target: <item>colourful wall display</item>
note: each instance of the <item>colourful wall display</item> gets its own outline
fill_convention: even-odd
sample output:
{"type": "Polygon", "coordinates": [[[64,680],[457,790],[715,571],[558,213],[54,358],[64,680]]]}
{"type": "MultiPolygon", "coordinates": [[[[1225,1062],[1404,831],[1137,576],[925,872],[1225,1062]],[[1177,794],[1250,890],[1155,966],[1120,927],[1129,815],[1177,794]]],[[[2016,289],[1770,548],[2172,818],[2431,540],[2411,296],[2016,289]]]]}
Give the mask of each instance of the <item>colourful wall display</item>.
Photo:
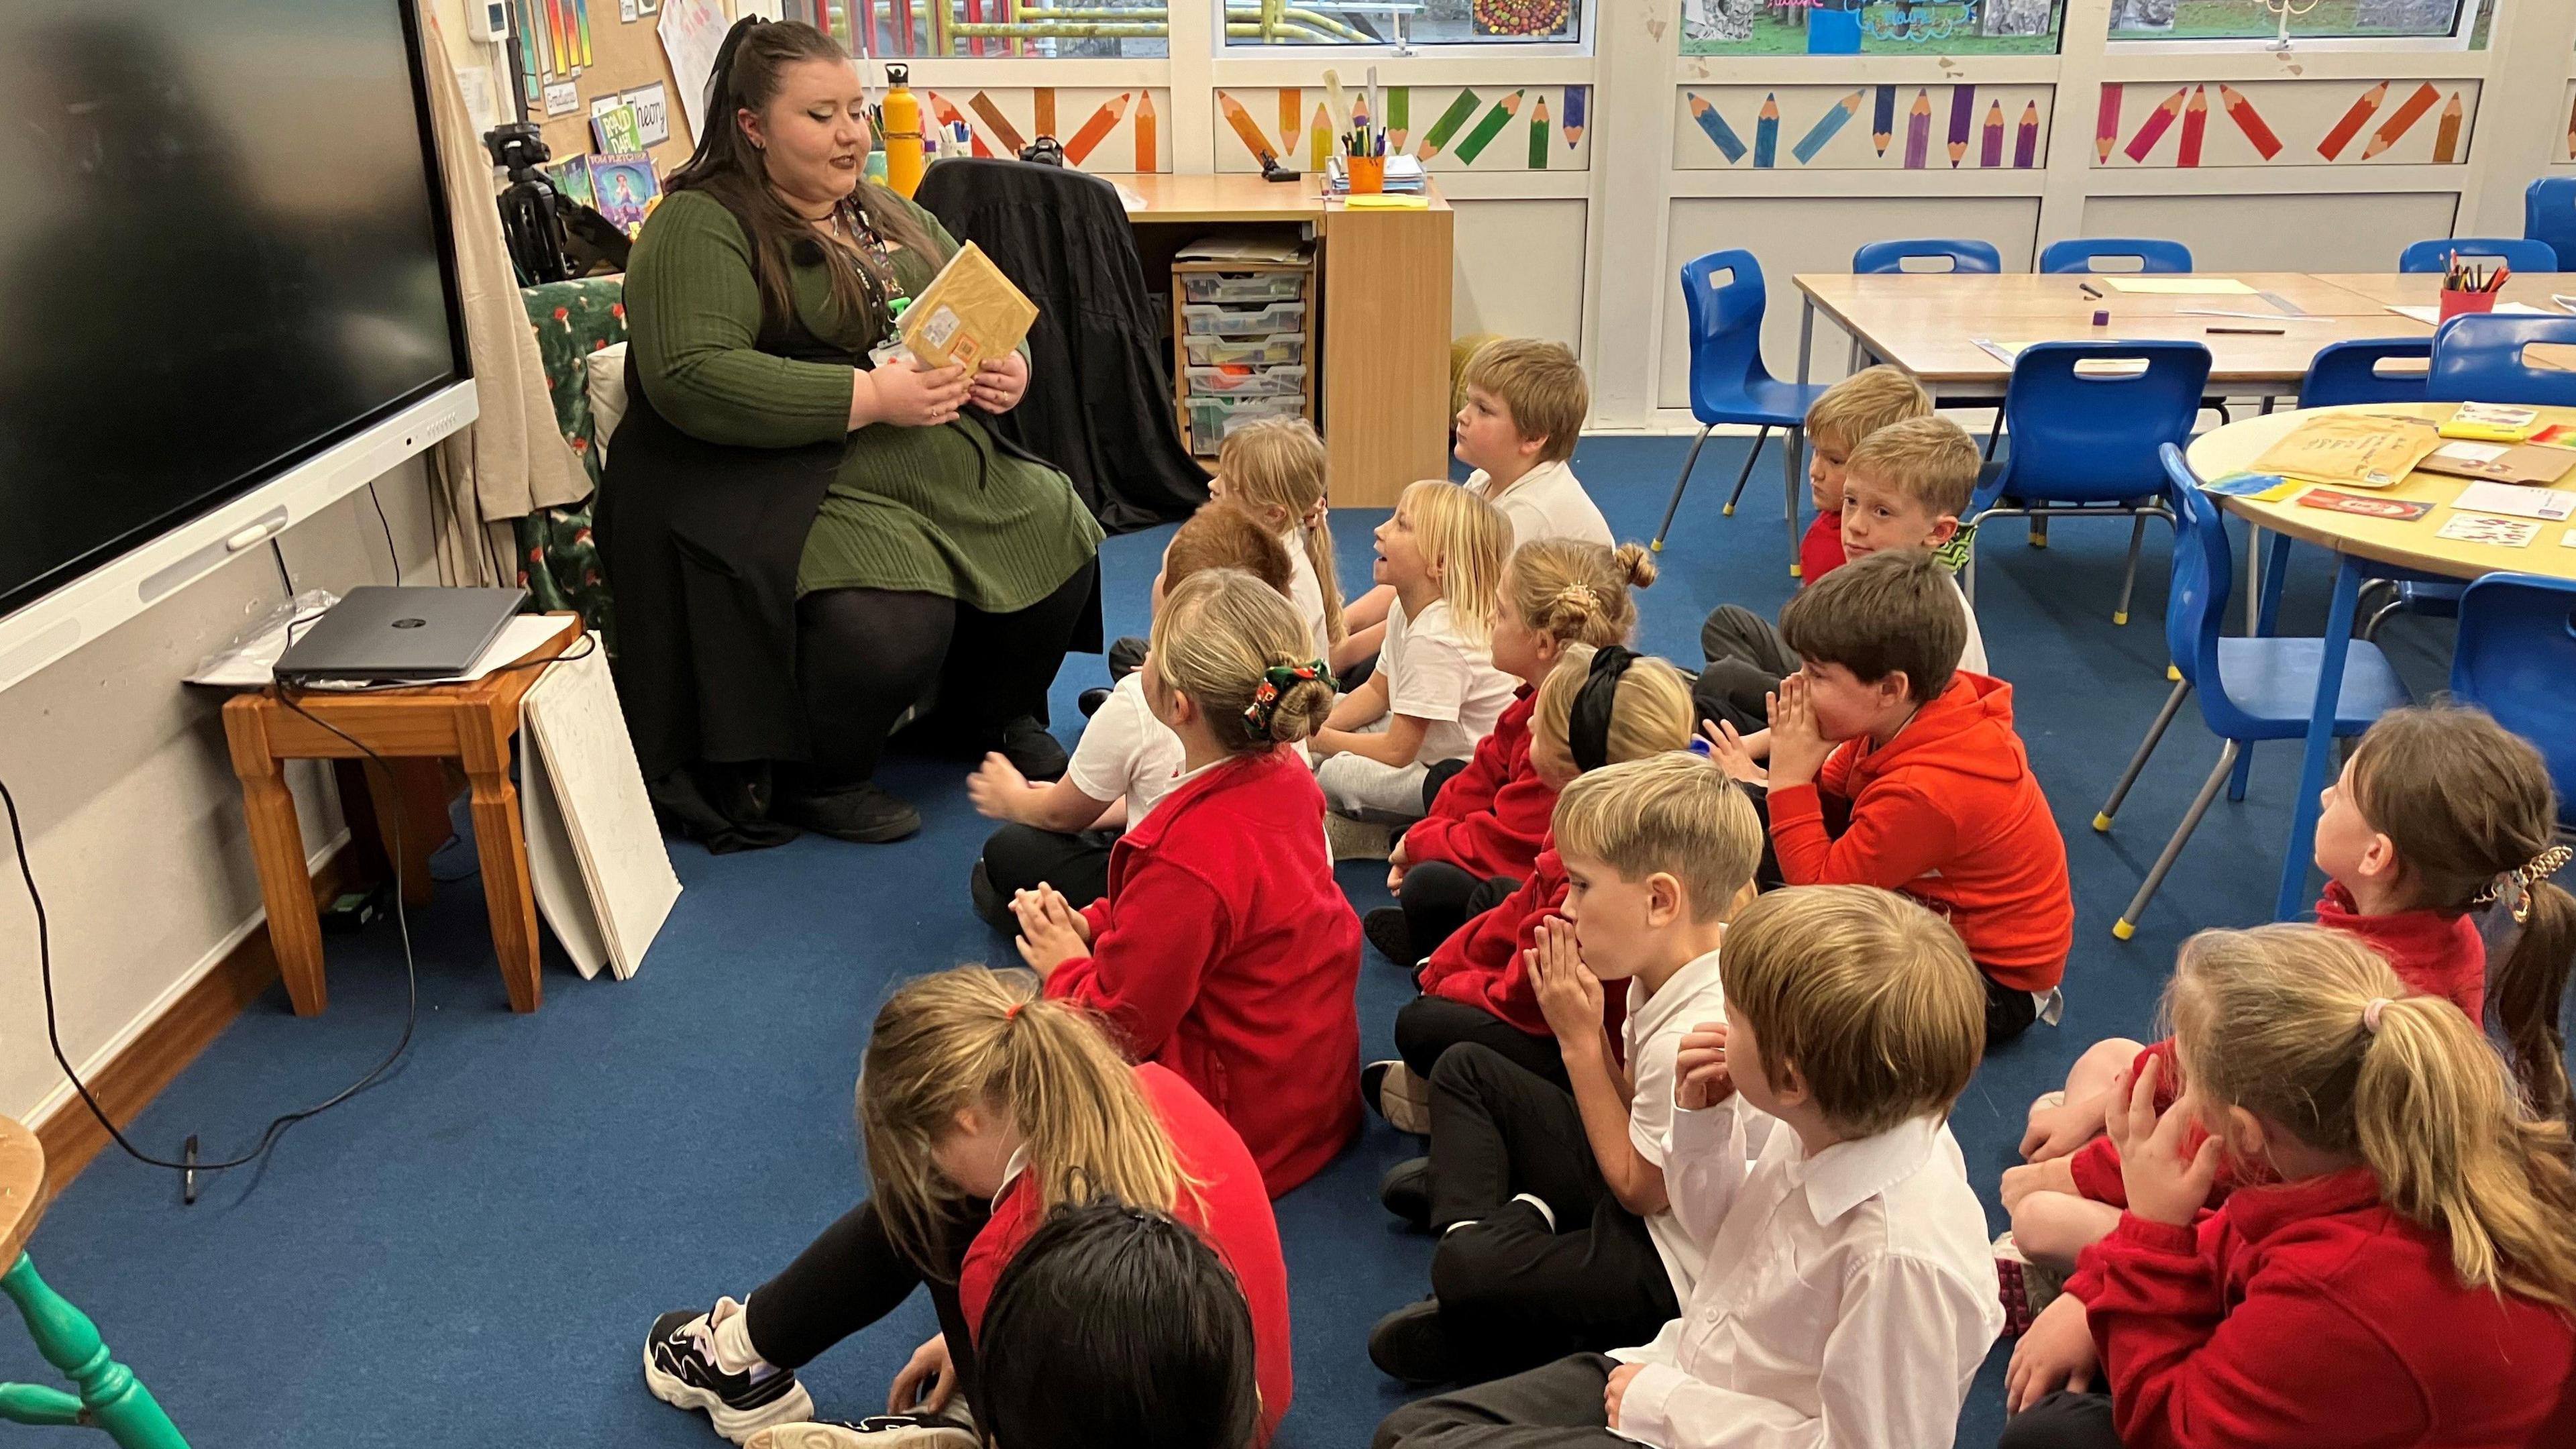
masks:
{"type": "MultiPolygon", "coordinates": [[[[1391,150],[1418,157],[1431,172],[1562,170],[1589,169],[1588,86],[1384,86],[1379,95],[1391,150]]],[[[1216,93],[1217,171],[1258,172],[1264,150],[1290,171],[1311,172],[1322,169],[1335,131],[1324,86],[1222,89],[1216,93]]],[[[1345,94],[1363,110],[1367,101],[1353,89],[1345,94]]]]}
{"type": "Polygon", "coordinates": [[[2097,99],[2094,145],[2096,168],[2185,168],[2466,163],[2480,87],[2475,80],[2387,80],[2107,83],[2097,99]]]}
{"type": "Polygon", "coordinates": [[[2044,85],[1691,86],[1679,90],[1674,165],[1678,169],[1760,168],[1957,170],[2034,169],[2046,166],[2046,133],[2054,89],[2044,85]]]}
{"type": "Polygon", "coordinates": [[[1169,131],[1163,119],[1170,114],[1171,96],[1169,89],[1083,89],[1040,87],[926,89],[923,93],[925,120],[946,131],[958,122],[967,125],[970,155],[1012,157],[1039,135],[1051,135],[1063,144],[1068,162],[1083,170],[1103,173],[1162,172],[1171,170],[1169,131]]]}
{"type": "Polygon", "coordinates": [[[1942,55],[2056,54],[2064,0],[1679,0],[1683,55],[1872,54],[1942,55]]]}

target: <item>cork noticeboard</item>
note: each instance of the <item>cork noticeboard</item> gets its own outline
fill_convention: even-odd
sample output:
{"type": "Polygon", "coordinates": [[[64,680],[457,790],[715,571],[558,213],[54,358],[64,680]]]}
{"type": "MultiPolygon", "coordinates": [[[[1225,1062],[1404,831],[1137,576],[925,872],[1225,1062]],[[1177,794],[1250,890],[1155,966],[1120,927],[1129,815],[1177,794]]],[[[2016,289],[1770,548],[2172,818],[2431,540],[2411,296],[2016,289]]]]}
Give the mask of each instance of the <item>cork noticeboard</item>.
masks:
{"type": "MultiPolygon", "coordinates": [[[[592,103],[601,98],[659,82],[665,89],[670,122],[668,139],[645,148],[663,177],[684,163],[694,148],[688,106],[684,104],[656,31],[657,14],[649,10],[624,20],[620,0],[580,0],[587,6],[589,62],[568,78],[580,98],[572,113],[546,116],[544,89],[567,81],[560,67],[549,72],[539,63],[539,75],[527,98],[528,119],[538,123],[555,160],[596,153],[589,125],[592,103]]],[[[549,23],[547,0],[522,0],[526,22],[532,26],[549,23]]],[[[574,13],[575,0],[554,0],[566,15],[574,13]]],[[[624,5],[638,9],[633,0],[624,0],[624,5]]]]}

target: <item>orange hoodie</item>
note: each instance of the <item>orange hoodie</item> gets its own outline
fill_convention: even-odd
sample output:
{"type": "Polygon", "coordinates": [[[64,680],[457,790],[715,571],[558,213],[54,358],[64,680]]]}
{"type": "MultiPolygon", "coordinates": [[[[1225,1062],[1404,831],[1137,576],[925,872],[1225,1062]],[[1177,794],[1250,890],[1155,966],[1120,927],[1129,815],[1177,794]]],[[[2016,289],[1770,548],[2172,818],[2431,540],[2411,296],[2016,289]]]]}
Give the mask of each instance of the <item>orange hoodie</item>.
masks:
{"type": "Polygon", "coordinates": [[[1903,892],[1949,919],[1982,971],[2001,986],[2039,993],[2059,984],[2072,940],[2073,909],[2064,843],[2013,726],[2010,684],[1961,670],[1941,696],[1920,708],[1885,747],[1873,749],[1867,737],[1845,742],[1828,758],[1816,783],[1770,790],[1768,804],[1775,849],[1783,876],[1791,885],[1866,884],[1903,892]]]}

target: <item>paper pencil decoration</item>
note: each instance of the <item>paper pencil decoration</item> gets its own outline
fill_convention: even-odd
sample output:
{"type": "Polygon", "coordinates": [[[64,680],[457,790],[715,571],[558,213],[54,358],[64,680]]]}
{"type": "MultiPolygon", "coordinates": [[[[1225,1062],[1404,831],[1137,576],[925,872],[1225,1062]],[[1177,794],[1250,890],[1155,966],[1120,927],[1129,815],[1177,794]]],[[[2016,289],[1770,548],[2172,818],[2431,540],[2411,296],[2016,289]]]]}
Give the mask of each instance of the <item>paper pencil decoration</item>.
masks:
{"type": "Polygon", "coordinates": [[[2222,82],[2220,89],[2222,103],[2230,118],[2249,142],[2266,161],[2274,159],[2283,147],[2281,142],[2249,100],[2222,82]]]}
{"type": "Polygon", "coordinates": [[[2368,160],[2392,148],[2424,114],[2430,111],[2440,98],[2438,90],[2428,82],[2424,82],[2398,107],[2364,147],[2361,159],[2368,160]]]}
{"type": "Polygon", "coordinates": [[[1065,142],[1065,158],[1078,167],[1124,116],[1131,97],[1131,93],[1121,93],[1116,99],[1099,107],[1072,138],[1065,142]]]}
{"type": "Polygon", "coordinates": [[[1586,127],[1586,115],[1588,100],[1588,87],[1570,86],[1563,91],[1563,116],[1561,133],[1570,150],[1577,146],[1586,127]]]}
{"type": "Polygon", "coordinates": [[[2383,81],[2355,100],[2347,111],[2317,146],[2318,153],[2330,162],[2338,159],[2343,150],[2383,102],[2389,89],[2389,83],[2383,81]]]}
{"type": "Polygon", "coordinates": [[[1275,157],[1277,153],[1245,107],[1233,95],[1219,91],[1220,110],[1228,124],[1256,162],[1267,156],[1275,157]]]}
{"type": "Polygon", "coordinates": [[[1326,172],[1331,153],[1333,128],[1328,105],[1320,100],[1314,111],[1310,132],[1310,171],[1319,174],[1326,172]]]}
{"type": "Polygon", "coordinates": [[[1015,157],[1028,144],[986,92],[980,90],[968,101],[969,108],[984,121],[1006,156],[1015,157]]]}
{"type": "Polygon", "coordinates": [[[1057,121],[1056,90],[1051,87],[1040,87],[1033,90],[1034,122],[1037,134],[1044,136],[1058,136],[1057,121]]]}
{"type": "Polygon", "coordinates": [[[1770,168],[1775,165],[1780,117],[1776,101],[1776,93],[1766,93],[1766,98],[1757,115],[1756,136],[1753,149],[1753,165],[1758,168],[1770,168]]]}
{"type": "Polygon", "coordinates": [[[1494,140],[1517,113],[1525,92],[1517,90],[1496,104],[1458,145],[1454,154],[1462,164],[1473,164],[1489,144],[1494,140]]]}
{"type": "Polygon", "coordinates": [[[1918,88],[1917,96],[1908,111],[1907,137],[1903,164],[1908,169],[1922,169],[1927,161],[1931,128],[1931,109],[1926,90],[1918,88]]]}
{"type": "Polygon", "coordinates": [[[2106,164],[2109,156],[2116,145],[2121,113],[2123,86],[2117,83],[2106,83],[2101,86],[2096,130],[2097,164],[2106,164]]]}
{"type": "Polygon", "coordinates": [[[934,114],[942,126],[967,125],[971,145],[971,154],[976,157],[990,158],[992,153],[980,133],[975,130],[956,105],[945,97],[934,92],[929,95],[934,114]]]}
{"type": "Polygon", "coordinates": [[[1388,144],[1390,151],[1399,152],[1403,149],[1409,126],[1409,87],[1397,86],[1387,91],[1387,116],[1388,144]]]}
{"type": "Polygon", "coordinates": [[[1830,106],[1793,148],[1792,153],[1801,165],[1811,164],[1818,153],[1856,113],[1865,93],[1856,89],[1843,99],[1830,106]]]}
{"type": "Polygon", "coordinates": [[[1364,93],[1352,98],[1351,129],[1358,130],[1366,130],[1371,126],[1373,119],[1370,112],[1367,95],[1364,93]]]}
{"type": "Polygon", "coordinates": [[[1545,97],[1541,96],[1536,104],[1529,129],[1528,152],[1528,165],[1530,169],[1546,169],[1548,164],[1549,118],[1545,97]]]}
{"type": "Polygon", "coordinates": [[[1980,168],[1996,168],[2002,165],[2005,122],[1999,99],[1991,102],[1981,130],[1980,168]]]}
{"type": "Polygon", "coordinates": [[[2442,111],[2432,160],[2434,164],[2453,164],[2458,158],[2458,148],[2464,116],[2460,92],[2454,91],[2442,111]]]}
{"type": "Polygon", "coordinates": [[[1730,165],[1744,158],[1746,147],[1721,114],[1705,98],[1691,93],[1687,101],[1694,121],[1723,154],[1730,165]]]}
{"type": "Polygon", "coordinates": [[[1875,89],[1872,137],[1877,155],[1883,158],[1890,144],[1893,135],[1896,99],[1896,88],[1892,85],[1880,85],[1875,89]]]}
{"type": "Polygon", "coordinates": [[[2197,168],[2201,161],[2207,118],[2206,86],[2196,85],[2184,112],[2177,165],[2186,168],[2197,168]]]}
{"type": "Polygon", "coordinates": [[[1135,144],[1135,170],[1139,172],[1153,172],[1159,169],[1159,154],[1156,113],[1149,90],[1138,92],[1138,107],[1133,127],[1135,144]]]}
{"type": "Polygon", "coordinates": [[[1975,85],[1953,85],[1952,100],[1947,142],[1950,163],[1954,169],[1960,166],[1967,152],[1974,123],[1975,85]]]}
{"type": "Polygon", "coordinates": [[[587,0],[572,0],[575,18],[576,44],[580,64],[586,68],[594,63],[587,10],[587,0]]]}
{"type": "Polygon", "coordinates": [[[2571,102],[2569,126],[2569,154],[2571,159],[2576,159],[2576,102],[2571,102]]]}
{"type": "Polygon", "coordinates": [[[2030,169],[2035,165],[2040,125],[2035,99],[2026,102],[2025,109],[2017,123],[2013,167],[2017,169],[2030,169]]]}
{"type": "Polygon", "coordinates": [[[1280,154],[1294,155],[1303,129],[1302,89],[1295,87],[1283,87],[1278,92],[1279,110],[1280,154]]]}
{"type": "Polygon", "coordinates": [[[1480,98],[1470,89],[1463,89],[1437,119],[1414,151],[1417,159],[1427,161],[1447,144],[1451,136],[1472,117],[1480,103],[1480,98]]]}
{"type": "Polygon", "coordinates": [[[563,7],[563,0],[546,0],[552,49],[551,54],[553,73],[570,75],[573,62],[566,31],[566,18],[563,7]]]}
{"type": "Polygon", "coordinates": [[[2134,162],[2143,163],[2147,156],[2178,117],[2190,87],[2180,87],[2150,114],[2125,148],[2125,154],[2134,162]]]}

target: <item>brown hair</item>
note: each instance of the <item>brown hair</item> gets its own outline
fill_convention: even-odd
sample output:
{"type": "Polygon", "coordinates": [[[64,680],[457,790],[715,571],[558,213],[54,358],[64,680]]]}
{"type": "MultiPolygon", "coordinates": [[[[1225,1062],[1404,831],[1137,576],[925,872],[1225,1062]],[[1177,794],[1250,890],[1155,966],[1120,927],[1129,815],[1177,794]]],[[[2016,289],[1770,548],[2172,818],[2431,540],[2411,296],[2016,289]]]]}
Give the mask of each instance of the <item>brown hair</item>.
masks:
{"type": "Polygon", "coordinates": [[[1782,642],[1805,661],[1843,665],[1861,682],[1873,684],[1900,670],[1905,674],[1913,700],[1928,704],[1948,688],[1967,640],[1962,600],[1948,572],[1926,550],[1884,550],[1847,563],[1792,597],[1779,616],[1782,642]]]}
{"type": "Polygon", "coordinates": [[[2560,1018],[2576,953],[2576,899],[2535,867],[2557,868],[2566,858],[2551,856],[2558,813],[2546,762],[2538,749],[2475,708],[2441,707],[2391,710],[2370,727],[2351,757],[2354,804],[2371,828],[2389,838],[2414,907],[2457,916],[2507,893],[2516,928],[2509,951],[2488,966],[2486,999],[2532,1107],[2543,1115],[2567,1117],[2571,1103],[2560,1018]]]}
{"type": "Polygon", "coordinates": [[[1890,365],[1881,364],[1861,370],[1832,385],[1811,406],[1804,421],[1805,434],[1816,447],[1835,447],[1847,453],[1872,434],[1895,423],[1934,416],[1932,399],[1910,376],[1890,365]]]}
{"type": "Polygon", "coordinates": [[[1189,696],[1201,710],[1217,741],[1231,755],[1246,755],[1306,739],[1322,726],[1337,697],[1329,677],[1312,657],[1312,636],[1280,591],[1237,569],[1220,568],[1198,571],[1177,587],[1167,585],[1163,606],[1154,616],[1148,654],[1165,686],[1189,696]],[[1256,734],[1247,716],[1265,682],[1277,687],[1276,701],[1269,707],[1266,737],[1256,734]],[[1271,670],[1317,664],[1319,678],[1272,680],[1271,670]]]}
{"type": "Polygon", "coordinates": [[[1649,587],[1658,576],[1658,568],[1646,548],[1632,542],[1614,549],[1575,538],[1548,538],[1522,544],[1509,555],[1503,576],[1506,596],[1523,625],[1562,642],[1594,645],[1625,644],[1635,630],[1637,611],[1630,589],[1649,587]]]}
{"type": "Polygon", "coordinates": [[[1740,786],[1692,754],[1670,750],[1588,772],[1568,785],[1555,806],[1551,829],[1557,849],[1605,863],[1633,883],[1660,872],[1677,878],[1689,897],[1691,918],[1703,922],[1719,919],[1754,876],[1765,839],[1762,822],[1740,786]]]}
{"type": "Polygon", "coordinates": [[[1512,528],[1500,511],[1479,493],[1443,479],[1425,479],[1409,484],[1399,498],[1398,511],[1409,511],[1425,560],[1441,569],[1441,596],[1450,606],[1453,625],[1459,634],[1480,646],[1489,638],[1491,602],[1505,561],[1512,547],[1512,528]]]}
{"type": "Polygon", "coordinates": [[[1591,403],[1588,382],[1570,350],[1559,343],[1529,339],[1503,338],[1486,344],[1470,358],[1463,372],[1463,386],[1484,390],[1505,406],[1522,440],[1546,440],[1539,456],[1541,462],[1561,462],[1573,456],[1591,403]]]}
{"type": "MultiPolygon", "coordinates": [[[[716,58],[713,83],[696,152],[664,185],[668,193],[702,189],[726,206],[744,230],[767,324],[780,324],[796,317],[792,278],[798,262],[824,258],[833,309],[843,327],[859,321],[872,338],[886,326],[894,282],[866,252],[820,234],[770,188],[764,154],[743,132],[738,112],[762,113],[777,95],[786,68],[814,60],[850,66],[850,57],[838,42],[807,23],[746,18],[731,28],[716,58]]],[[[937,268],[947,257],[901,198],[887,188],[862,178],[845,207],[892,245],[918,252],[937,268]]]]}
{"type": "Polygon", "coordinates": [[[1728,1008],[1751,1025],[1765,1063],[1794,1065],[1825,1119],[1847,1135],[1874,1135],[1917,1117],[1945,1114],[1967,1085],[1982,1058],[1987,991],[1965,947],[1949,924],[1912,900],[1875,886],[1829,885],[1775,890],[1764,894],[1728,927],[1721,956],[1721,981],[1728,1008]]]}
{"type": "Polygon", "coordinates": [[[1936,516],[1960,517],[1970,506],[1978,481],[1981,456],[1974,440],[1952,420],[1927,415],[1891,423],[1861,437],[1850,449],[1845,470],[1894,487],[1936,516]]]}
{"type": "MultiPolygon", "coordinates": [[[[1649,656],[1634,659],[1617,680],[1606,742],[1607,763],[1615,764],[1688,748],[1697,715],[1688,684],[1677,668],[1661,658],[1649,656]]],[[[1566,649],[1537,688],[1530,728],[1559,752],[1570,753],[1570,724],[1574,704],[1590,675],[1596,648],[1587,642],[1567,645],[1566,649]]]]}
{"type": "Polygon", "coordinates": [[[898,1249],[925,1273],[946,1277],[953,1270],[936,1249],[944,1222],[960,1205],[962,1191],[939,1174],[933,1150],[955,1130],[957,1114],[969,1106],[1008,1120],[1023,1140],[1039,1213],[1109,1193],[1131,1203],[1170,1209],[1183,1191],[1195,1191],[1129,1068],[1098,1024],[1074,1005],[1040,998],[1032,981],[974,966],[914,979],[897,991],[877,1013],[857,1090],[857,1115],[877,1206],[898,1249]]]}
{"type": "Polygon", "coordinates": [[[1166,595],[1195,573],[1211,568],[1233,568],[1245,572],[1286,596],[1292,569],[1283,544],[1254,517],[1229,503],[1210,503],[1203,505],[1175,531],[1163,555],[1162,576],[1166,595]]]}
{"type": "Polygon", "coordinates": [[[1227,482],[1229,497],[1254,510],[1277,509],[1288,521],[1315,576],[1323,604],[1329,641],[1339,644],[1346,635],[1329,522],[1326,452],[1311,423],[1303,418],[1269,418],[1250,421],[1227,436],[1218,450],[1217,471],[1227,482]]]}
{"type": "Polygon", "coordinates": [[[2411,994],[2384,959],[2348,935],[2313,926],[2288,924],[2198,933],[2185,942],[2164,998],[2185,1073],[2199,1099],[2220,1108],[2240,1107],[2322,1151],[2359,1156],[2377,1176],[2385,1202],[2403,1217],[2448,1235],[2454,1267],[2465,1284],[2515,1293],[2576,1312],[2576,1176],[2570,1173],[2566,1124],[2532,1117],[2517,1099],[2504,1064],[2478,1029],[2446,998],[2411,994]]]}

